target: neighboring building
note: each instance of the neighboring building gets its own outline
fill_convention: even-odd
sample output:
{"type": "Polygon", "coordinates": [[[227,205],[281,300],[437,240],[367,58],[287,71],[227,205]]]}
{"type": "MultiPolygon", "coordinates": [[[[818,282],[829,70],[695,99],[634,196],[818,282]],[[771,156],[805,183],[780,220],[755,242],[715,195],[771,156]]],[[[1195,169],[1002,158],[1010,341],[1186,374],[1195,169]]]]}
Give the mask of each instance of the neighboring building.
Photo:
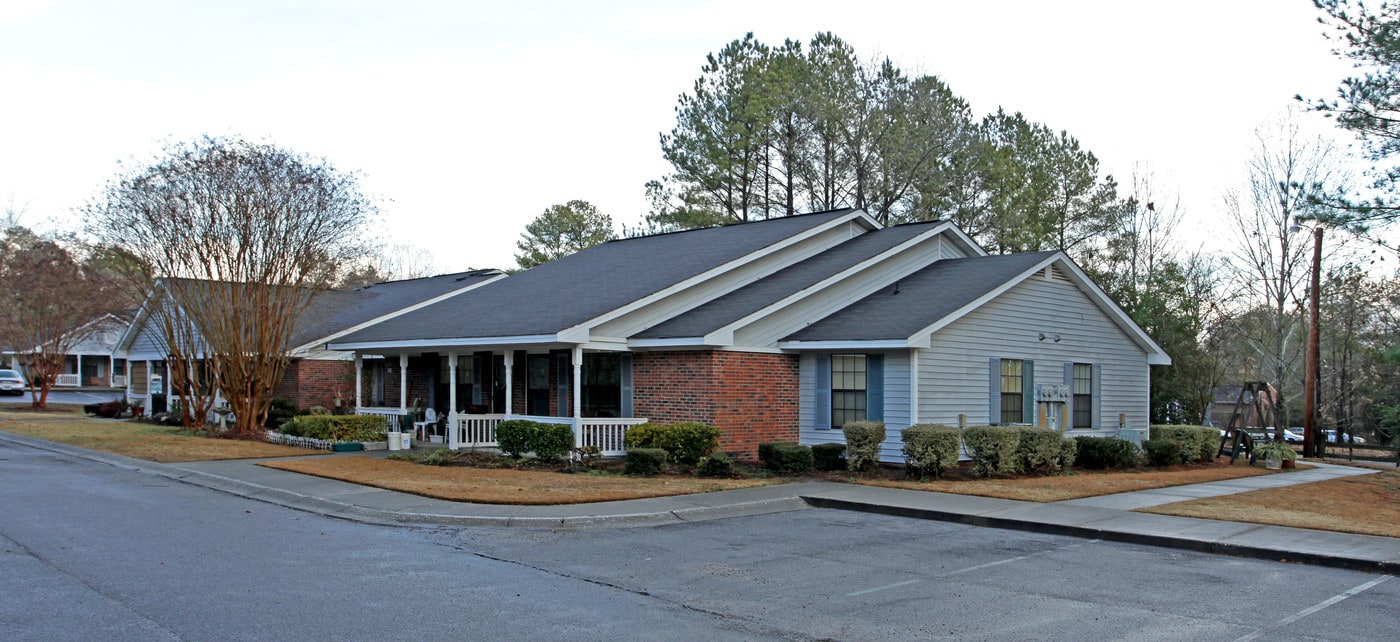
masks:
{"type": "MultiPolygon", "coordinates": [[[[125,361],[117,353],[118,343],[131,322],[132,311],[119,314],[107,314],[84,324],[74,332],[81,337],[65,356],[63,372],[56,379],[55,386],[71,387],[123,388],[125,384],[125,361]]],[[[11,367],[28,373],[21,356],[7,350],[3,355],[5,361],[11,367]]]]}
{"type": "MultiPolygon", "coordinates": [[[[339,399],[348,404],[354,397],[352,388],[355,379],[351,354],[326,349],[324,344],[340,336],[413,311],[424,306],[454,297],[506,276],[498,270],[479,270],[424,278],[379,283],[349,291],[329,290],[317,294],[297,321],[288,351],[291,360],[282,381],[275,390],[275,396],[286,397],[302,410],[312,406],[334,407],[339,399]]],[[[126,390],[132,403],[146,402],[152,392],[170,393],[170,377],[166,361],[167,354],[159,329],[152,326],[150,312],[144,305],[119,341],[118,352],[131,365],[126,390]]]]}
{"type": "Polygon", "coordinates": [[[642,421],[701,421],[723,428],[722,449],[750,458],[760,442],[784,440],[811,443],[842,440],[839,425],[854,419],[883,419],[890,430],[884,457],[899,461],[899,429],[915,423],[1035,423],[1090,435],[1117,431],[1120,415],[1138,428],[1148,424],[1148,367],[1171,359],[1067,257],[1059,252],[990,256],[950,221],[882,227],[862,211],[847,209],[609,242],[334,339],[328,349],[354,352],[359,363],[356,403],[362,413],[401,414],[421,405],[448,414],[450,445],[492,444],[495,422],[516,417],[573,424],[577,441],[619,453],[625,429],[642,421]]]}

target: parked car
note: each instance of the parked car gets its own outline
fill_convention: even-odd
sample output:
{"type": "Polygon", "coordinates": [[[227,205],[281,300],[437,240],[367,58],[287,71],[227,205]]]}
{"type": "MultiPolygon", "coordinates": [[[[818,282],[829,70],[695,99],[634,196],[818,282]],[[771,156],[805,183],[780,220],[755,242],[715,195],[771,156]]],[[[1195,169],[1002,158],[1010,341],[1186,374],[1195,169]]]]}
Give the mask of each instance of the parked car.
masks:
{"type": "Polygon", "coordinates": [[[18,371],[9,369],[0,370],[0,394],[23,395],[26,389],[26,382],[24,378],[18,371]]]}
{"type": "Polygon", "coordinates": [[[1335,430],[1324,430],[1325,440],[1332,443],[1346,443],[1348,439],[1354,444],[1365,444],[1366,440],[1359,436],[1350,435],[1346,434],[1342,434],[1335,430]]]}
{"type": "Polygon", "coordinates": [[[1285,429],[1284,434],[1285,442],[1291,444],[1302,444],[1304,441],[1304,435],[1300,432],[1294,432],[1293,430],[1285,429]]]}

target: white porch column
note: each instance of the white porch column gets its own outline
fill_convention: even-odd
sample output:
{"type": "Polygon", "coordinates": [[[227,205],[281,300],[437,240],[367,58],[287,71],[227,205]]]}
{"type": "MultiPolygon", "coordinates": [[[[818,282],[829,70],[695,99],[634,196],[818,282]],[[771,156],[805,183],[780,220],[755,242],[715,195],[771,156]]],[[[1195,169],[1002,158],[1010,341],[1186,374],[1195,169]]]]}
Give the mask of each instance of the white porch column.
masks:
{"type": "Polygon", "coordinates": [[[505,350],[503,357],[505,372],[505,401],[504,414],[509,417],[512,413],[513,395],[512,389],[513,381],[513,351],[505,350]]]}
{"type": "Polygon", "coordinates": [[[575,346],[572,350],[572,399],[575,448],[579,448],[583,446],[581,406],[581,394],[582,386],[581,377],[583,353],[583,346],[575,346]]]}
{"type": "Polygon", "coordinates": [[[355,409],[357,414],[362,406],[362,387],[363,358],[361,354],[357,352],[354,356],[355,384],[355,409]]]}
{"type": "Polygon", "coordinates": [[[458,407],[457,394],[458,381],[457,377],[458,355],[455,351],[449,351],[448,355],[449,377],[449,404],[447,436],[447,447],[454,450],[458,448],[457,414],[456,408],[458,407]]]}
{"type": "Polygon", "coordinates": [[[78,385],[80,387],[84,385],[82,379],[82,354],[78,353],[76,356],[76,361],[77,365],[76,369],[78,385]]]}
{"type": "Polygon", "coordinates": [[[408,357],[406,353],[399,354],[400,386],[400,409],[407,415],[407,375],[408,357]]]}
{"type": "Polygon", "coordinates": [[[113,387],[115,376],[115,356],[109,354],[109,364],[107,377],[108,381],[108,387],[113,387]]]}

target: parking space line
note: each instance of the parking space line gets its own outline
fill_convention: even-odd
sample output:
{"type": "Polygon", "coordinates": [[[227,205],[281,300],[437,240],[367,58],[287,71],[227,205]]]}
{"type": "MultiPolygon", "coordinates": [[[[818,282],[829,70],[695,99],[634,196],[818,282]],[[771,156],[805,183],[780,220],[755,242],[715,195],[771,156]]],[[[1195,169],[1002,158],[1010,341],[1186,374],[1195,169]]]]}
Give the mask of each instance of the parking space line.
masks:
{"type": "Polygon", "coordinates": [[[1392,579],[1392,576],[1386,575],[1362,584],[1285,618],[1268,627],[1259,629],[1245,636],[1239,638],[1234,642],[1247,642],[1258,638],[1273,630],[1279,629],[1307,616],[1317,612],[1367,590],[1388,580],[1392,579]]]}
{"type": "Polygon", "coordinates": [[[1055,552],[1069,548],[1073,548],[1099,542],[1102,540],[1095,539],[1084,542],[1073,544],[1048,550],[987,563],[952,571],[942,574],[945,577],[984,569],[1005,564],[1023,560],[1033,557],[1055,552]]]}
{"type": "Polygon", "coordinates": [[[858,596],[871,593],[900,587],[922,582],[922,579],[914,579],[878,587],[867,589],[845,594],[849,597],[858,596]]]}

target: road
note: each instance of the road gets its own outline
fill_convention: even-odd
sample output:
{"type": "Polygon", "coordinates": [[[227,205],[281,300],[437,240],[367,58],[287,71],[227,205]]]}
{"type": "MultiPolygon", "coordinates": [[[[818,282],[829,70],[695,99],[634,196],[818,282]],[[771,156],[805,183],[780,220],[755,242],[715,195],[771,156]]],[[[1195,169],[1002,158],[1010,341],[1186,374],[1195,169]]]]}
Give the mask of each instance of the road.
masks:
{"type": "Polygon", "coordinates": [[[1284,639],[1389,640],[1400,638],[1400,580],[1357,572],[839,511],[813,510],[663,527],[604,530],[384,527],[329,519],[89,461],[0,442],[0,640],[534,639],[929,639],[1162,638],[1204,640],[1284,639]]]}
{"type": "MultiPolygon", "coordinates": [[[[52,388],[45,402],[51,404],[90,404],[122,399],[123,393],[119,391],[110,391],[94,392],[57,389],[52,388]]],[[[22,396],[0,396],[0,403],[7,404],[15,403],[28,404],[33,401],[30,393],[27,389],[22,396]]]]}

